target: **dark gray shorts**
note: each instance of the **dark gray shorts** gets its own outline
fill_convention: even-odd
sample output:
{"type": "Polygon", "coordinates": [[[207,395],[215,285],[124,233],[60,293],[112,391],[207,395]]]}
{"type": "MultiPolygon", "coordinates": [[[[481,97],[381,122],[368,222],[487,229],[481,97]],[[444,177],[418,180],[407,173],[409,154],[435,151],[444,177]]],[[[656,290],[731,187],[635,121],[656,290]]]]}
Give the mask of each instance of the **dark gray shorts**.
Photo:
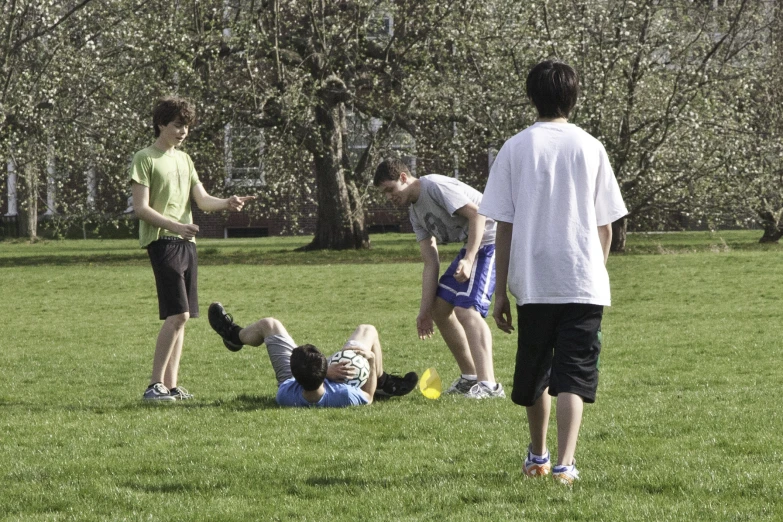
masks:
{"type": "Polygon", "coordinates": [[[155,277],[159,307],[159,317],[163,320],[170,316],[189,312],[191,319],[199,316],[197,285],[198,262],[195,243],[181,239],[169,240],[160,239],[149,244],[147,250],[155,277]]]}

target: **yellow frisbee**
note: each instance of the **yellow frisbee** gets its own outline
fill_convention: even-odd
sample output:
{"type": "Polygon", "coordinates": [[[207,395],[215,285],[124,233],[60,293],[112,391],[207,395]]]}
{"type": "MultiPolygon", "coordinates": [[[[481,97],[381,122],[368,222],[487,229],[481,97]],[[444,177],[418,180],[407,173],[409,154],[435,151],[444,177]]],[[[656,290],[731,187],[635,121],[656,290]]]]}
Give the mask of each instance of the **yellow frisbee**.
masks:
{"type": "Polygon", "coordinates": [[[426,398],[435,400],[440,397],[442,390],[442,382],[440,376],[435,368],[428,368],[423,373],[419,381],[419,388],[421,392],[426,398]]]}

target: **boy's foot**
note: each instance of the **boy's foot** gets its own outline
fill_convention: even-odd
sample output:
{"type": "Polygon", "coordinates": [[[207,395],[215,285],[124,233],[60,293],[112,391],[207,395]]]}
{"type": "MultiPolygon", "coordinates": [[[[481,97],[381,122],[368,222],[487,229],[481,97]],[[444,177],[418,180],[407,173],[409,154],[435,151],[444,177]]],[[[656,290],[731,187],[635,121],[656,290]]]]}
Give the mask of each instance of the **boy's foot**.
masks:
{"type": "Polygon", "coordinates": [[[176,401],[175,397],[171,396],[170,392],[162,383],[158,382],[153,384],[148,387],[144,393],[143,398],[144,400],[157,401],[176,401]]]}
{"type": "Polygon", "coordinates": [[[572,486],[575,481],[579,480],[579,473],[575,466],[575,462],[570,466],[561,465],[555,466],[552,470],[552,475],[554,479],[568,486],[572,486]]]}
{"type": "Polygon", "coordinates": [[[478,382],[470,388],[470,390],[464,395],[468,398],[478,399],[493,398],[505,398],[506,396],[501,383],[497,383],[495,389],[490,388],[482,382],[478,382]]]}
{"type": "Polygon", "coordinates": [[[418,375],[414,372],[409,372],[403,378],[396,375],[386,374],[386,379],[383,386],[376,389],[375,395],[382,397],[402,396],[406,395],[416,388],[418,381],[418,375]]]}
{"type": "Polygon", "coordinates": [[[185,388],[180,386],[169,389],[169,394],[177,400],[186,400],[194,398],[193,394],[189,393],[185,388]]]}
{"type": "Polygon", "coordinates": [[[528,477],[539,477],[551,474],[551,468],[550,455],[548,451],[543,456],[539,457],[532,454],[530,445],[526,457],[524,464],[523,471],[528,477]]]}
{"type": "Polygon", "coordinates": [[[458,379],[453,382],[450,386],[444,393],[447,394],[467,394],[471,389],[474,386],[479,382],[473,379],[466,379],[460,376],[458,379]]]}
{"type": "Polygon", "coordinates": [[[223,343],[230,351],[240,351],[244,345],[235,343],[232,339],[232,333],[237,329],[242,328],[235,324],[231,315],[227,313],[221,303],[215,302],[210,305],[208,311],[208,317],[210,325],[223,339],[223,343]]]}

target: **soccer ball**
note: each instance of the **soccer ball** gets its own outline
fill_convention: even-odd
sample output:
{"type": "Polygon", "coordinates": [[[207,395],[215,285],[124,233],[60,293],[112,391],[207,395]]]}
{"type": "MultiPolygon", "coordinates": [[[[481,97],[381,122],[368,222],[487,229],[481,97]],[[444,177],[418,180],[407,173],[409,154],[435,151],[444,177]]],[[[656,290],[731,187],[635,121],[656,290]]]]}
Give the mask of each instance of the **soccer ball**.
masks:
{"type": "Polygon", "coordinates": [[[329,358],[329,365],[342,363],[346,361],[358,371],[357,375],[353,378],[346,381],[346,384],[360,388],[367,382],[370,372],[370,367],[369,362],[365,357],[351,349],[347,349],[336,352],[329,358]]]}

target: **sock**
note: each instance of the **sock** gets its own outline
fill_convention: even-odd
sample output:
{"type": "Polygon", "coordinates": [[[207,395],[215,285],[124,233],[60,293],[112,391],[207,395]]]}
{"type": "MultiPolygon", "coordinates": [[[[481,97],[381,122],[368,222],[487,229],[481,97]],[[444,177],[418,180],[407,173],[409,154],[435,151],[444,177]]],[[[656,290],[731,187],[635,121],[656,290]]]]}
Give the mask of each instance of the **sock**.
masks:
{"type": "Polygon", "coordinates": [[[473,381],[477,380],[477,375],[466,374],[462,374],[461,377],[464,379],[469,380],[473,380],[473,381]]]}
{"type": "Polygon", "coordinates": [[[496,382],[484,381],[480,381],[484,386],[493,391],[497,391],[498,385],[496,382]]]}
{"type": "Polygon", "coordinates": [[[236,325],[232,328],[231,335],[231,342],[239,345],[243,345],[244,344],[241,340],[239,334],[242,329],[242,327],[236,325]]]}
{"type": "Polygon", "coordinates": [[[535,454],[531,451],[529,451],[531,459],[539,459],[544,460],[549,458],[549,454],[548,450],[543,454],[545,455],[537,455],[535,454]]]}

